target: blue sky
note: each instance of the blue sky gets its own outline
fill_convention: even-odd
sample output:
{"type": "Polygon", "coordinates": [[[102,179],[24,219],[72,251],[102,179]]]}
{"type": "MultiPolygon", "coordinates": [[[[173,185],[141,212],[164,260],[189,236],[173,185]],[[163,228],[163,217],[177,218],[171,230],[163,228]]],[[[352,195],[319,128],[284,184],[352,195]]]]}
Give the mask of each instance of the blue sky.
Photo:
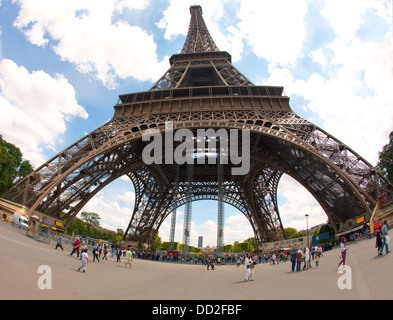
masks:
{"type": "MultiPolygon", "coordinates": [[[[387,142],[389,134],[393,129],[393,69],[392,0],[268,0],[191,0],[0,0],[0,133],[4,138],[20,147],[25,158],[37,167],[88,133],[99,127],[113,116],[113,107],[121,94],[148,90],[169,68],[168,58],[182,49],[190,20],[189,5],[198,4],[202,6],[205,21],[219,49],[230,53],[235,66],[255,84],[280,85],[291,99],[291,107],[299,115],[321,127],[353,149],[373,165],[378,162],[378,153],[387,142]]],[[[83,210],[100,213],[103,226],[114,229],[127,227],[133,208],[133,188],[131,182],[120,179],[97,195],[83,210]]],[[[285,227],[305,228],[305,213],[310,214],[309,225],[324,223],[327,218],[311,196],[288,177],[284,177],[279,186],[280,213],[285,227]]],[[[216,246],[217,203],[201,201],[193,204],[191,244],[196,245],[198,236],[204,236],[204,245],[216,246]]],[[[225,206],[225,220],[224,243],[241,241],[253,235],[250,225],[241,213],[229,206],[225,206]]],[[[184,208],[180,208],[177,221],[176,240],[181,241],[184,208]]],[[[169,239],[169,218],[160,228],[160,236],[164,241],[169,239]]]]}

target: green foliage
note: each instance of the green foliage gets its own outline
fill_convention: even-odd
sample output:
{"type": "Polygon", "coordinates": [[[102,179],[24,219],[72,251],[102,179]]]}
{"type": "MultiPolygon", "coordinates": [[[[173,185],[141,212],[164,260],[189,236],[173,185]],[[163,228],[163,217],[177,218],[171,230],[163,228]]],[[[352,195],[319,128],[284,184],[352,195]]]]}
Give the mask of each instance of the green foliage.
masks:
{"type": "Polygon", "coordinates": [[[379,153],[379,162],[377,166],[393,184],[393,131],[392,131],[389,136],[389,143],[383,147],[383,151],[379,153]]]}
{"type": "Polygon", "coordinates": [[[154,238],[154,239],[150,245],[150,247],[149,245],[151,251],[155,251],[160,249],[162,244],[161,238],[159,237],[158,232],[157,233],[154,238]]]}
{"type": "Polygon", "coordinates": [[[328,233],[330,234],[328,235],[334,235],[335,233],[334,229],[330,223],[328,223],[322,226],[321,227],[319,231],[319,234],[328,233]]]}
{"type": "MultiPolygon", "coordinates": [[[[169,251],[169,247],[170,243],[167,241],[163,242],[162,241],[161,250],[169,251]]],[[[176,247],[176,244],[175,245],[176,247]]]]}
{"type": "MultiPolygon", "coordinates": [[[[123,229],[117,229],[117,232],[108,230],[95,226],[90,223],[77,218],[74,218],[67,229],[67,233],[70,235],[75,234],[83,235],[87,237],[95,238],[105,240],[111,241],[112,243],[116,243],[120,242],[124,233],[123,229]]],[[[98,214],[93,213],[94,218],[96,214],[99,220],[98,214]]]]}
{"type": "Polygon", "coordinates": [[[285,228],[284,231],[286,235],[287,239],[293,239],[298,237],[298,233],[296,229],[294,228],[292,228],[288,227],[290,228],[285,228]]]}
{"type": "Polygon", "coordinates": [[[33,168],[29,162],[29,161],[22,159],[22,154],[19,148],[12,144],[2,139],[2,137],[0,134],[0,196],[6,192],[17,182],[22,179],[33,171],[33,168]]]}
{"type": "Polygon", "coordinates": [[[88,224],[93,227],[98,228],[100,227],[100,218],[98,214],[93,212],[82,212],[81,214],[82,220],[86,222],[88,224]]]}
{"type": "Polygon", "coordinates": [[[243,242],[239,243],[240,242],[236,242],[232,245],[226,245],[223,247],[223,251],[225,252],[236,253],[253,251],[255,247],[255,237],[254,239],[253,237],[248,239],[243,242]]]}

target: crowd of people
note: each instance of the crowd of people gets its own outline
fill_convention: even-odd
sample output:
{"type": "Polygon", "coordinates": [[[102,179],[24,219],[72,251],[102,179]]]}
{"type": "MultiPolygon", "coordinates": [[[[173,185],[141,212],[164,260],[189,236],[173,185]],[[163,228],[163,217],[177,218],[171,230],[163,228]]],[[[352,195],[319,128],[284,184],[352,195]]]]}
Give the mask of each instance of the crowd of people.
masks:
{"type": "MultiPolygon", "coordinates": [[[[89,262],[89,249],[84,240],[81,244],[79,237],[76,237],[71,250],[70,256],[76,254],[77,258],[81,260],[81,265],[78,269],[78,271],[83,270],[85,273],[89,262]]],[[[111,247],[111,258],[113,258],[116,254],[117,262],[120,262],[123,257],[125,260],[125,266],[132,268],[132,263],[134,255],[132,252],[130,246],[126,249],[111,247]]],[[[107,256],[109,252],[108,244],[104,243],[103,245],[97,242],[91,252],[93,258],[92,262],[94,263],[96,260],[98,264],[102,260],[108,260],[107,256]]],[[[63,243],[63,239],[62,234],[59,234],[57,240],[55,249],[61,248],[64,252],[63,243]]]]}
{"type": "MultiPolygon", "coordinates": [[[[130,247],[129,249],[111,247],[111,258],[116,257],[116,262],[121,262],[121,259],[125,259],[125,266],[132,268],[132,262],[134,258],[148,260],[167,262],[174,262],[200,264],[204,266],[209,270],[214,270],[216,266],[230,264],[239,266],[245,264],[247,271],[246,281],[253,280],[254,265],[268,263],[275,265],[282,262],[291,261],[292,265],[292,271],[295,271],[295,266],[297,272],[311,268],[311,261],[315,259],[316,267],[318,267],[320,257],[325,250],[330,250],[332,246],[331,242],[320,246],[314,246],[298,250],[288,250],[274,251],[267,253],[249,253],[228,255],[220,257],[212,255],[175,255],[163,254],[146,251],[131,251],[130,247]]],[[[85,272],[89,260],[88,255],[88,248],[84,242],[81,243],[79,238],[77,237],[74,243],[70,256],[76,254],[83,262],[80,268],[85,272]],[[86,256],[81,254],[86,252],[86,256]]],[[[107,244],[102,245],[97,242],[91,253],[93,258],[92,262],[103,260],[108,260],[107,256],[109,252],[107,244]]],[[[63,250],[62,243],[62,236],[60,235],[57,240],[56,249],[59,247],[63,250]]]]}
{"type": "MultiPolygon", "coordinates": [[[[163,254],[146,251],[131,251],[130,246],[126,249],[118,247],[119,248],[111,247],[111,258],[116,257],[116,262],[120,262],[124,258],[125,267],[132,267],[133,258],[141,259],[165,262],[175,262],[199,264],[205,266],[207,270],[215,270],[215,266],[220,266],[226,264],[236,264],[237,266],[244,265],[246,270],[245,281],[254,281],[255,266],[258,264],[264,264],[269,263],[272,265],[277,265],[283,262],[290,262],[292,272],[298,272],[310,269],[312,268],[312,262],[318,269],[320,260],[324,251],[332,249],[333,245],[330,242],[320,246],[313,246],[309,248],[273,251],[268,253],[249,253],[223,256],[219,257],[212,255],[188,255],[182,256],[170,254],[163,254]]],[[[86,272],[89,261],[89,257],[88,248],[84,242],[81,243],[79,238],[76,238],[70,256],[76,254],[81,261],[78,271],[86,272]]],[[[103,260],[108,260],[107,256],[109,252],[108,246],[97,243],[91,252],[93,258],[92,262],[103,260]]],[[[342,262],[345,266],[345,259],[347,247],[345,245],[345,240],[341,242],[341,251],[342,259],[339,266],[342,262]]],[[[56,249],[60,247],[63,251],[62,242],[62,236],[60,235],[57,240],[56,249]]],[[[386,242],[381,235],[382,241],[389,252],[386,242]]]]}
{"type": "MultiPolygon", "coordinates": [[[[118,247],[109,249],[107,244],[102,245],[97,242],[91,253],[93,257],[92,262],[103,260],[108,260],[107,256],[111,249],[111,258],[116,257],[116,262],[121,262],[121,259],[125,259],[125,266],[132,268],[132,262],[134,258],[154,261],[195,264],[200,264],[204,266],[209,270],[214,270],[216,266],[230,264],[239,266],[245,264],[246,272],[245,281],[252,281],[254,278],[254,270],[256,265],[269,263],[273,265],[277,265],[283,262],[290,262],[292,272],[298,272],[319,267],[320,260],[324,252],[333,248],[335,246],[330,242],[317,246],[313,246],[300,249],[292,249],[274,251],[267,253],[255,253],[233,254],[221,256],[211,255],[186,255],[157,253],[146,251],[132,251],[130,247],[126,249],[118,247]]],[[[388,233],[388,228],[386,220],[381,228],[378,224],[375,231],[376,243],[376,247],[378,250],[378,255],[382,255],[385,248],[386,254],[390,252],[388,246],[390,239],[388,233]]],[[[88,248],[84,242],[81,243],[79,238],[76,238],[70,256],[76,253],[77,257],[81,259],[81,265],[78,270],[82,269],[85,273],[89,261],[88,252],[88,248]]],[[[340,261],[337,268],[345,264],[348,247],[346,245],[346,238],[342,237],[340,245],[340,261]]],[[[63,251],[62,240],[61,234],[57,239],[56,249],[60,247],[63,251]]]]}
{"type": "Polygon", "coordinates": [[[139,251],[135,252],[135,257],[139,259],[167,262],[200,264],[204,266],[209,270],[214,270],[216,265],[217,266],[228,264],[240,266],[243,265],[246,267],[247,273],[245,280],[248,281],[252,281],[254,277],[254,270],[256,265],[269,263],[273,265],[277,265],[282,262],[290,261],[292,266],[292,271],[303,271],[311,268],[312,262],[315,262],[315,267],[319,266],[320,257],[322,256],[324,251],[331,250],[333,246],[332,243],[327,243],[322,245],[296,250],[284,250],[274,251],[267,253],[248,253],[232,255],[227,255],[222,257],[201,255],[188,256],[168,255],[158,253],[154,253],[146,251],[139,251]]]}

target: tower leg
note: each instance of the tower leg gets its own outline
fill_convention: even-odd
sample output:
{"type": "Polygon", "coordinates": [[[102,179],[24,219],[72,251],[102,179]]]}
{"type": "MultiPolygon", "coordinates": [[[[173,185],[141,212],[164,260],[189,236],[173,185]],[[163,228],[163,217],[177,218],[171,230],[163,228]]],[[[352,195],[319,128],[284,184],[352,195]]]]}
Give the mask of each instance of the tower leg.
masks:
{"type": "Polygon", "coordinates": [[[216,160],[218,161],[217,165],[218,175],[218,213],[217,234],[217,253],[218,255],[222,253],[223,252],[224,240],[224,213],[223,192],[223,166],[220,162],[220,157],[216,160]]]}
{"type": "Polygon", "coordinates": [[[194,165],[192,164],[187,164],[187,201],[185,209],[184,229],[183,236],[183,251],[189,252],[190,239],[191,225],[192,203],[191,205],[192,197],[192,185],[193,177],[194,165]]]}
{"type": "MultiPolygon", "coordinates": [[[[173,251],[174,249],[175,230],[176,228],[176,218],[177,212],[175,209],[172,213],[171,218],[171,224],[169,244],[169,251],[173,251]]],[[[174,167],[175,165],[175,179],[174,184],[173,201],[175,201],[177,197],[178,188],[179,182],[179,165],[175,162],[174,167]]]]}

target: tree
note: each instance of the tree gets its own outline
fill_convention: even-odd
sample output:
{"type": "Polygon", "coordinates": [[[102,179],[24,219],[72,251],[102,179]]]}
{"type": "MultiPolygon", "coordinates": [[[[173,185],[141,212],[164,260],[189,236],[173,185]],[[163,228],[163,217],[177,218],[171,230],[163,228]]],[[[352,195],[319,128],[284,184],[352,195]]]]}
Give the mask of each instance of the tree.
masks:
{"type": "Polygon", "coordinates": [[[0,196],[6,192],[17,182],[22,179],[33,171],[33,167],[27,160],[23,160],[21,152],[19,148],[12,144],[2,139],[2,137],[0,134],[0,196]]]}
{"type": "Polygon", "coordinates": [[[80,219],[76,218],[71,221],[71,222],[67,229],[67,233],[70,234],[79,235],[111,241],[113,243],[118,243],[122,240],[122,236],[125,232],[121,229],[117,229],[117,232],[114,231],[104,230],[99,227],[93,227],[88,223],[80,219]]]}
{"type": "Polygon", "coordinates": [[[383,149],[379,154],[379,162],[377,166],[393,184],[393,131],[392,131],[389,136],[389,143],[383,147],[383,149]]]}
{"type": "Polygon", "coordinates": [[[241,251],[245,252],[250,251],[250,243],[248,242],[241,242],[243,243],[239,243],[239,244],[241,251]]]}
{"type": "Polygon", "coordinates": [[[97,213],[91,212],[82,212],[81,215],[83,221],[84,221],[91,226],[95,228],[99,228],[100,226],[100,221],[101,219],[97,213]]]}
{"type": "Polygon", "coordinates": [[[122,237],[124,234],[124,230],[119,228],[118,228],[116,232],[118,236],[122,237]]]}
{"type": "Polygon", "coordinates": [[[335,233],[334,229],[330,223],[329,221],[328,223],[322,226],[321,227],[319,231],[319,234],[328,233],[329,233],[330,236],[333,236],[335,233]]]}
{"type": "Polygon", "coordinates": [[[285,228],[284,231],[286,235],[287,239],[292,239],[297,238],[298,234],[297,230],[295,228],[287,227],[289,228],[285,228]]]}
{"type": "Polygon", "coordinates": [[[150,248],[150,250],[155,251],[159,249],[160,249],[162,242],[160,237],[159,236],[158,231],[157,231],[153,241],[152,240],[152,244],[151,242],[149,246],[150,248]]]}

